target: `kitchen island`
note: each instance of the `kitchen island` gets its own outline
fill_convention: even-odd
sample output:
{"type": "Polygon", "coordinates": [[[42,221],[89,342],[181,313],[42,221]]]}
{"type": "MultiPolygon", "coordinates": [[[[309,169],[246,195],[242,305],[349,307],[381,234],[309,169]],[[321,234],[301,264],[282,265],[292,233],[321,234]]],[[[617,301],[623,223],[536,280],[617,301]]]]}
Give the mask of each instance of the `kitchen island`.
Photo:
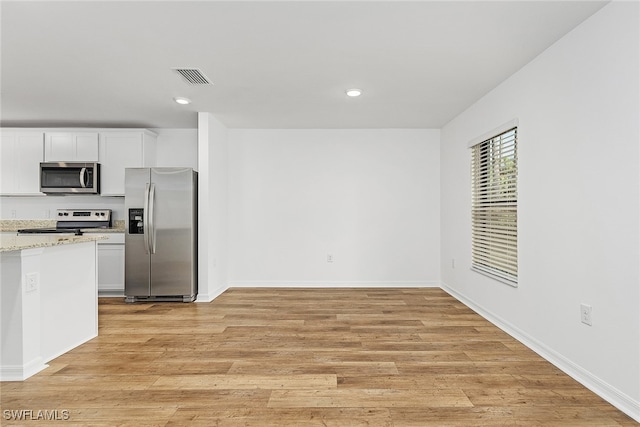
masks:
{"type": "Polygon", "coordinates": [[[99,234],[78,236],[68,235],[20,235],[1,233],[0,241],[0,381],[22,381],[47,367],[47,362],[97,336],[98,329],[97,312],[97,241],[106,238],[99,234]]]}

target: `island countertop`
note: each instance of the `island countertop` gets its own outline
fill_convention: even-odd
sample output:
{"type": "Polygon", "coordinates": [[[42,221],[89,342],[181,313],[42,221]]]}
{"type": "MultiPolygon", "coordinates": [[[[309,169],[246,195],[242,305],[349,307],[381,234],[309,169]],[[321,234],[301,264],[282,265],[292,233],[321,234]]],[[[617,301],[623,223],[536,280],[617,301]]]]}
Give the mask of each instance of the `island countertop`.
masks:
{"type": "Polygon", "coordinates": [[[38,234],[22,235],[4,234],[0,234],[0,252],[15,251],[26,249],[81,243],[89,242],[106,239],[108,236],[92,233],[79,236],[74,235],[38,234]]]}
{"type": "Polygon", "coordinates": [[[0,289],[0,343],[0,381],[23,381],[46,368],[48,362],[98,335],[97,285],[98,271],[98,243],[109,234],[87,234],[78,236],[71,234],[40,234],[18,235],[14,232],[0,234],[0,266],[2,270],[2,285],[0,289]]]}

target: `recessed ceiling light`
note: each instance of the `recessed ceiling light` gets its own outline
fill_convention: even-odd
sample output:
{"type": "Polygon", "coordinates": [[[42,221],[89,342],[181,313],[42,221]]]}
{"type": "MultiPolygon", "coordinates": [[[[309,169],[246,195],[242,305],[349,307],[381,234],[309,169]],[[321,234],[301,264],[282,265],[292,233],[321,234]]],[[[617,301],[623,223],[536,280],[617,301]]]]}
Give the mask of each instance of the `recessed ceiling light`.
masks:
{"type": "Polygon", "coordinates": [[[355,88],[354,88],[346,91],[346,95],[350,97],[357,97],[361,95],[362,94],[362,90],[355,88]]]}
{"type": "Polygon", "coordinates": [[[175,97],[174,100],[177,103],[183,105],[187,105],[191,103],[191,100],[187,98],[181,97],[175,97]]]}

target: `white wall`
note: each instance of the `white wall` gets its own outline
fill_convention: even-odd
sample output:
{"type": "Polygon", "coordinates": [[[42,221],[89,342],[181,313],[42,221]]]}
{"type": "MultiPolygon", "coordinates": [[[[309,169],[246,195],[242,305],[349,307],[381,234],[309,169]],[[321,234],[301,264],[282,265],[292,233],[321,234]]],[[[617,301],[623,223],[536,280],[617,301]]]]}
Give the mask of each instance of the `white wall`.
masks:
{"type": "Polygon", "coordinates": [[[155,128],[151,131],[158,133],[156,149],[156,165],[160,167],[190,167],[198,171],[198,129],[169,129],[155,128]]]}
{"type": "Polygon", "coordinates": [[[614,2],[605,7],[443,128],[441,137],[442,221],[442,280],[445,288],[517,336],[623,410],[640,421],[639,171],[640,110],[639,105],[639,4],[635,2],[614,2]],[[519,287],[515,289],[470,271],[470,155],[467,142],[514,118],[519,118],[519,287]],[[593,306],[593,327],[581,324],[579,307],[582,302],[593,306]]]}
{"type": "Polygon", "coordinates": [[[230,286],[325,286],[340,285],[361,286],[382,285],[393,286],[438,285],[439,278],[439,130],[229,130],[229,205],[230,253],[229,278],[230,286]],[[327,254],[333,255],[334,262],[327,263],[327,254]]]}

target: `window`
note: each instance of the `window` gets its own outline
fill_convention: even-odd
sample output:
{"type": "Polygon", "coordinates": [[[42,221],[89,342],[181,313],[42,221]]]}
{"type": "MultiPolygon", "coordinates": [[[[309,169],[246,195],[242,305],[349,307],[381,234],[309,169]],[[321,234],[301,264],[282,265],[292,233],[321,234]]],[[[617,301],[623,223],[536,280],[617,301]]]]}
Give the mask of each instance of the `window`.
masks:
{"type": "Polygon", "coordinates": [[[518,277],[517,242],[517,128],[513,127],[506,131],[472,146],[472,269],[516,286],[518,277]]]}

